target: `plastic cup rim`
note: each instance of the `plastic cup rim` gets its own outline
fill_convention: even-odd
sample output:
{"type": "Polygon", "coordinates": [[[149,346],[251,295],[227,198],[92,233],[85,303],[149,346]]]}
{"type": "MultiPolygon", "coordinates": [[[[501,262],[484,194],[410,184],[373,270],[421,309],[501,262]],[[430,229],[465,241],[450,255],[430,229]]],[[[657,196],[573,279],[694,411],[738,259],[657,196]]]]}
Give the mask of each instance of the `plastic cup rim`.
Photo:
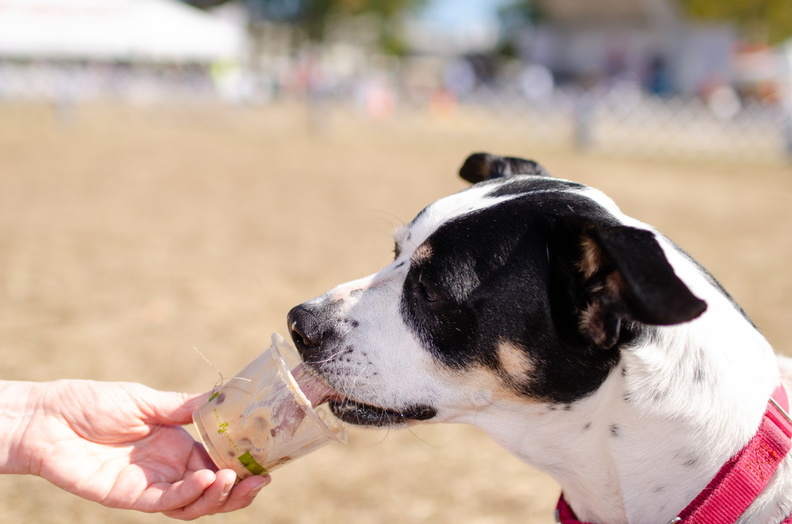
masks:
{"type": "Polygon", "coordinates": [[[298,383],[291,372],[280,350],[280,345],[286,343],[284,338],[277,333],[273,333],[271,339],[277,365],[285,378],[289,383],[288,385],[297,398],[298,404],[303,411],[322,431],[328,438],[337,442],[345,442],[343,427],[339,426],[340,435],[331,429],[327,424],[316,412],[311,402],[300,388],[298,383]]]}

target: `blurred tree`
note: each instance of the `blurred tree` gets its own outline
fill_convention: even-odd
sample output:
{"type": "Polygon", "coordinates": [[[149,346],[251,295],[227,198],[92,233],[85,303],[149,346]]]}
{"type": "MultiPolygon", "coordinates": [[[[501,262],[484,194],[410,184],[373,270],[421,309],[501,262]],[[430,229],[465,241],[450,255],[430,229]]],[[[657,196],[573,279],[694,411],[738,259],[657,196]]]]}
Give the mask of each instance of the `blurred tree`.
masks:
{"type": "Polygon", "coordinates": [[[728,21],[736,24],[745,38],[753,43],[770,44],[775,44],[792,37],[792,1],[788,0],[678,0],[681,6],[686,14],[693,19],[715,21],[728,21]]]}
{"type": "Polygon", "coordinates": [[[223,4],[229,2],[229,0],[181,0],[184,2],[199,8],[203,9],[212,7],[223,4]]]}
{"type": "Polygon", "coordinates": [[[497,14],[501,32],[500,41],[497,54],[505,58],[519,58],[520,52],[519,40],[524,29],[542,21],[545,18],[541,8],[534,0],[515,0],[500,7],[499,8],[497,14]]]}
{"type": "Polygon", "coordinates": [[[234,1],[241,2],[248,11],[252,23],[271,21],[290,24],[299,27],[310,41],[320,42],[324,39],[328,25],[336,17],[363,15],[372,15],[378,21],[380,30],[380,43],[384,50],[396,53],[403,52],[405,48],[396,35],[393,24],[395,18],[408,10],[417,8],[424,4],[427,0],[182,0],[197,7],[206,8],[234,1]]]}

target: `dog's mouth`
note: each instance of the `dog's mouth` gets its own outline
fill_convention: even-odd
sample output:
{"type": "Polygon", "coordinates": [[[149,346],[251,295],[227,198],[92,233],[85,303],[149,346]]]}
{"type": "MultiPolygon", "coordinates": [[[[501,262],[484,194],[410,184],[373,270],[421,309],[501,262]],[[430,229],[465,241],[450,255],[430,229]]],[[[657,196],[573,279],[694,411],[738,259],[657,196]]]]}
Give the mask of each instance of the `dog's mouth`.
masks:
{"type": "Polygon", "coordinates": [[[436,411],[432,406],[418,404],[398,409],[381,407],[359,401],[343,394],[328,384],[326,380],[315,371],[306,366],[301,366],[301,370],[297,374],[300,387],[314,406],[328,403],[331,411],[335,416],[344,422],[355,425],[380,427],[402,425],[414,421],[421,421],[430,419],[436,416],[436,411]]]}
{"type": "Polygon", "coordinates": [[[333,414],[341,420],[351,424],[367,426],[392,426],[405,424],[412,421],[421,421],[430,419],[436,416],[436,409],[426,405],[416,405],[401,409],[390,409],[376,406],[356,401],[349,398],[344,398],[340,400],[331,400],[329,405],[333,414]]]}

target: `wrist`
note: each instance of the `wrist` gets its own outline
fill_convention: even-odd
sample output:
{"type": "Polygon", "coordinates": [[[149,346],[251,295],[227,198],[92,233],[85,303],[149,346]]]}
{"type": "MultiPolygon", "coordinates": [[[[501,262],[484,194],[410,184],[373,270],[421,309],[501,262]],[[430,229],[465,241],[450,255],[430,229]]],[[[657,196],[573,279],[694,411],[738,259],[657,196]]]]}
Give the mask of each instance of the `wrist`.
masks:
{"type": "Polygon", "coordinates": [[[0,473],[6,474],[11,473],[26,474],[31,472],[31,459],[25,451],[25,435],[33,420],[37,407],[40,403],[42,386],[38,383],[17,381],[0,381],[0,473]]]}

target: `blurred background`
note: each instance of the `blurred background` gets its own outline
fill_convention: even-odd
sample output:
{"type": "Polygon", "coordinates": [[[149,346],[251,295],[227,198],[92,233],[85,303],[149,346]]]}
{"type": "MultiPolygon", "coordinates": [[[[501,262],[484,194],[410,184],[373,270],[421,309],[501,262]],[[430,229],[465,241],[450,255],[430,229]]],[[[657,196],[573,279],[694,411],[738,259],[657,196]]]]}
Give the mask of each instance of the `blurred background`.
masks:
{"type": "MultiPolygon", "coordinates": [[[[0,378],[20,380],[90,379],[136,381],[161,389],[204,391],[238,371],[267,346],[271,331],[284,332],[287,309],[338,284],[376,271],[392,259],[391,232],[433,200],[466,187],[455,173],[468,153],[482,150],[537,159],[556,175],[602,188],[628,213],[658,227],[711,270],[742,305],[780,353],[792,353],[792,233],[792,76],[792,5],[786,0],[245,0],[0,0],[0,355],[0,378]]],[[[348,446],[333,445],[275,472],[273,482],[246,511],[203,519],[220,523],[549,523],[559,490],[552,480],[515,459],[474,428],[430,425],[395,431],[351,429],[348,446]]],[[[63,493],[37,478],[0,476],[0,523],[167,523],[164,517],[105,509],[63,493]]]]}
{"type": "Polygon", "coordinates": [[[792,6],[784,0],[647,0],[610,0],[599,2],[535,0],[191,0],[191,5],[175,1],[87,0],[2,0],[0,7],[0,102],[25,105],[50,104],[60,124],[69,123],[86,105],[185,106],[261,107],[298,102],[306,105],[314,131],[330,127],[335,115],[366,121],[445,120],[454,126],[505,128],[535,142],[632,155],[773,160],[792,155],[789,112],[792,105],[792,6]]]}

